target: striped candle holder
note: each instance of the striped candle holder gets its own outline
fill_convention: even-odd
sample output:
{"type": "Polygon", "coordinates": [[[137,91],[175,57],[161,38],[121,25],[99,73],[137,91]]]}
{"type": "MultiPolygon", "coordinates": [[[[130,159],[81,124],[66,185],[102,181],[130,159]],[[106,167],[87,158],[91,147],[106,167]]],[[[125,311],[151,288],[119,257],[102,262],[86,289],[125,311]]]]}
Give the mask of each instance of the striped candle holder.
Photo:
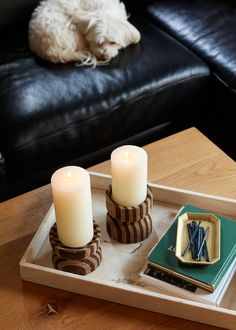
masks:
{"type": "Polygon", "coordinates": [[[109,236],[118,241],[124,243],[134,243],[139,242],[147,238],[150,234],[152,230],[152,226],[151,211],[153,204],[153,195],[150,187],[147,185],[147,196],[144,202],[137,206],[133,207],[128,207],[117,204],[112,198],[112,189],[110,184],[106,192],[106,207],[108,212],[106,217],[106,221],[107,229],[109,236]]]}
{"type": "Polygon", "coordinates": [[[93,239],[89,243],[82,247],[76,248],[67,247],[60,242],[57,231],[56,223],[52,226],[49,234],[49,238],[51,246],[53,251],[52,256],[52,260],[53,264],[56,269],[77,274],[82,275],[86,275],[90,273],[96,269],[99,265],[102,259],[101,242],[101,231],[99,225],[93,220],[94,234],[93,239]]]}

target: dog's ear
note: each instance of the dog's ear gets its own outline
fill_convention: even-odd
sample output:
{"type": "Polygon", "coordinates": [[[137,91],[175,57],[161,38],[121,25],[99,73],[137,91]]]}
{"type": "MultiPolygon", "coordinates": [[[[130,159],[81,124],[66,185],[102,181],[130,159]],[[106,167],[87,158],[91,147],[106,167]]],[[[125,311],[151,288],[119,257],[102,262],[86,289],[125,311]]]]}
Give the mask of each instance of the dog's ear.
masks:
{"type": "Polygon", "coordinates": [[[130,37],[131,42],[135,44],[139,42],[141,38],[140,32],[130,23],[128,21],[130,33],[131,34],[130,37]]]}
{"type": "Polygon", "coordinates": [[[87,14],[89,13],[81,11],[79,16],[74,19],[74,21],[78,27],[80,31],[81,31],[85,34],[87,34],[90,29],[96,24],[97,19],[95,15],[87,14]]]}
{"type": "Polygon", "coordinates": [[[89,15],[89,17],[87,21],[87,24],[85,34],[87,34],[90,30],[94,28],[97,23],[97,17],[94,15],[89,15]]]}
{"type": "Polygon", "coordinates": [[[140,33],[132,24],[127,21],[125,23],[125,30],[126,28],[125,35],[125,42],[126,46],[130,45],[131,44],[135,44],[139,42],[141,37],[140,33]]]}

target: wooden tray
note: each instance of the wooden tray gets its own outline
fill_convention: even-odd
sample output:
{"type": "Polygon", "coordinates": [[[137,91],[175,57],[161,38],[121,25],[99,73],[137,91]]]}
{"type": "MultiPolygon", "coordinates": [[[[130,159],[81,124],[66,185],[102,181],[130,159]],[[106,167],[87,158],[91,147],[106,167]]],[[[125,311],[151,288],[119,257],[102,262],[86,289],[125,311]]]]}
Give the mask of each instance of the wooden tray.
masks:
{"type": "Polygon", "coordinates": [[[171,223],[180,207],[185,203],[189,203],[201,208],[207,209],[213,213],[218,213],[232,219],[236,219],[236,200],[207,195],[158,185],[150,184],[152,188],[154,197],[154,206],[152,211],[153,227],[153,232],[145,241],[133,244],[123,244],[110,239],[106,231],[106,222],[105,191],[111,182],[110,176],[100,175],[95,173],[91,173],[93,208],[94,219],[99,223],[102,231],[102,243],[103,259],[99,267],[92,273],[86,276],[82,276],[57,270],[53,268],[51,260],[51,250],[48,237],[49,230],[55,221],[54,209],[51,207],[22,258],[20,262],[20,269],[22,279],[32,282],[106,300],[148,310],[230,329],[236,329],[236,275],[232,281],[219,307],[180,298],[160,290],[153,291],[151,287],[140,283],[138,275],[145,263],[147,254],[171,223]]]}

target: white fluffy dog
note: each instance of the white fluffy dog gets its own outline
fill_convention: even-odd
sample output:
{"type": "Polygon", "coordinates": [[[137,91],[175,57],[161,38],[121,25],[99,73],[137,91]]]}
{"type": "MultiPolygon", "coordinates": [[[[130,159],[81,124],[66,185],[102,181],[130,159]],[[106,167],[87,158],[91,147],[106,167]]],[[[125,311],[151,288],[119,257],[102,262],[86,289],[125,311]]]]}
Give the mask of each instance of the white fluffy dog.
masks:
{"type": "Polygon", "coordinates": [[[140,41],[140,33],[133,25],[128,22],[127,15],[124,4],[117,0],[47,0],[41,2],[32,15],[29,25],[29,44],[32,51],[42,58],[57,63],[64,63],[73,61],[77,61],[84,65],[94,65],[108,62],[112,58],[118,55],[119,50],[140,41]]]}

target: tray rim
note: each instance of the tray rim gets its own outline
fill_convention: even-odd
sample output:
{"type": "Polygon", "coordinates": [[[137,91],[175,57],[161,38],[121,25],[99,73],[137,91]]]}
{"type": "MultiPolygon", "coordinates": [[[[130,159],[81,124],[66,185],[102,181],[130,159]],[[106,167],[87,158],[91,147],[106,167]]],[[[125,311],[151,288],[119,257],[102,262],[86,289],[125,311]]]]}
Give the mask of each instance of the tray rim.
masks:
{"type": "MultiPolygon", "coordinates": [[[[20,261],[20,270],[22,279],[28,281],[72,292],[127,305],[148,310],[208,324],[228,328],[236,328],[236,310],[232,310],[222,307],[214,306],[178,297],[173,297],[167,294],[158,293],[149,291],[145,293],[136,286],[130,288],[126,288],[118,283],[114,283],[88,278],[78,275],[61,271],[38,265],[32,263],[38,252],[41,246],[37,247],[37,244],[43,240],[48,233],[46,227],[47,221],[53,206],[52,204],[46,215],[26,250],[20,261]],[[71,289],[71,283],[76,285],[77,290],[71,289]],[[88,281],[92,287],[88,289],[88,281]],[[69,277],[70,281],[63,281],[69,277]]],[[[197,203],[199,207],[210,209],[215,212],[236,218],[236,199],[222,197],[165,186],[157,184],[149,183],[153,191],[154,200],[170,203],[179,206],[186,203],[197,203]]],[[[91,185],[93,189],[105,190],[111,182],[111,176],[94,172],[90,172],[91,185]]]]}

